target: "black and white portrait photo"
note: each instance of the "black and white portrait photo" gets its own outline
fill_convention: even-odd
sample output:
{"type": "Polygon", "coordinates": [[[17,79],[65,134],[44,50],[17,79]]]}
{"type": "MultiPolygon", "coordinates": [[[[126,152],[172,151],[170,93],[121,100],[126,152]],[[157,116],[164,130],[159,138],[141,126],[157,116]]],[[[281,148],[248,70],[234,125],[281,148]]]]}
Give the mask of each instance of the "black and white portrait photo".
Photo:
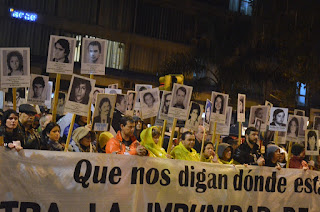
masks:
{"type": "Polygon", "coordinates": [[[172,98],[172,94],[171,91],[163,91],[161,101],[159,115],[159,119],[163,119],[162,120],[168,119],[169,108],[171,99],[172,98]]]}
{"type": "Polygon", "coordinates": [[[102,94],[106,91],[104,90],[106,89],[102,88],[95,87],[93,90],[93,92],[91,100],[91,111],[94,112],[94,108],[96,103],[97,97],[98,94],[102,94]]]}
{"type": "MultiPolygon", "coordinates": [[[[9,89],[4,89],[4,110],[8,109],[12,109],[13,107],[13,93],[12,88],[7,88],[9,89]]],[[[17,109],[19,105],[27,103],[26,102],[26,88],[17,88],[16,91],[16,103],[17,109]]]]}
{"type": "Polygon", "coordinates": [[[137,92],[137,96],[136,101],[138,104],[136,104],[136,107],[140,108],[140,92],[148,89],[152,89],[152,85],[144,84],[135,84],[135,91],[137,92]]]}
{"type": "Polygon", "coordinates": [[[95,80],[77,75],[73,75],[71,81],[71,85],[69,88],[68,96],[66,105],[65,106],[65,111],[68,112],[83,116],[87,116],[88,110],[88,108],[92,106],[90,104],[89,106],[89,101],[92,96],[93,90],[95,84],[95,80]]]}
{"type": "Polygon", "coordinates": [[[258,131],[259,132],[260,132],[262,123],[262,120],[258,118],[255,118],[255,126],[254,126],[258,131]]]}
{"type": "Polygon", "coordinates": [[[47,67],[47,72],[50,73],[54,73],[71,74],[73,73],[74,59],[74,58],[76,39],[74,38],[59,36],[51,35],[50,37],[48,54],[47,67]]]}
{"type": "Polygon", "coordinates": [[[30,49],[28,48],[1,48],[0,51],[0,55],[2,63],[0,63],[1,75],[1,88],[25,87],[29,87],[30,83],[30,49]]]}
{"type": "Polygon", "coordinates": [[[272,107],[270,111],[269,124],[269,130],[272,131],[286,131],[287,122],[288,116],[288,108],[286,108],[272,107]]]}
{"type": "Polygon", "coordinates": [[[118,89],[118,83],[114,83],[116,84],[112,84],[108,85],[108,88],[113,89],[118,89]]]}
{"type": "Polygon", "coordinates": [[[159,88],[154,88],[150,89],[142,91],[139,92],[140,96],[140,102],[142,114],[142,119],[146,119],[148,118],[157,116],[160,104],[160,95],[159,88]]]}
{"type": "Polygon", "coordinates": [[[237,121],[240,122],[245,122],[245,109],[246,95],[242,94],[238,94],[238,98],[237,111],[237,121]]]}
{"type": "Polygon", "coordinates": [[[57,114],[59,115],[63,115],[64,113],[64,108],[66,101],[66,93],[62,92],[59,92],[58,97],[57,110],[57,114]]]}
{"type": "Polygon", "coordinates": [[[300,118],[298,116],[290,115],[289,115],[288,119],[287,134],[287,138],[285,138],[289,141],[296,141],[298,140],[300,125],[300,118]]]}
{"type": "MultiPolygon", "coordinates": [[[[228,136],[230,132],[230,127],[232,115],[232,107],[230,106],[228,106],[226,112],[226,119],[224,123],[217,123],[216,132],[216,133],[221,135],[228,136]]],[[[213,131],[214,130],[213,128],[214,124],[210,124],[212,125],[212,129],[209,129],[213,131]]]]}
{"type": "MultiPolygon", "coordinates": [[[[205,110],[204,125],[208,125],[206,126],[209,127],[211,118],[212,107],[212,103],[208,98],[206,101],[205,110]]],[[[207,127],[206,129],[208,129],[207,127]]]]}
{"type": "Polygon", "coordinates": [[[115,109],[119,111],[121,114],[125,114],[126,110],[127,102],[126,104],[127,98],[125,94],[117,94],[116,96],[116,100],[115,109]]]}
{"type": "Polygon", "coordinates": [[[111,125],[111,121],[113,116],[115,103],[116,99],[116,95],[106,94],[98,94],[97,97],[96,105],[95,110],[93,116],[93,129],[96,131],[108,131],[111,125]]]}
{"type": "Polygon", "coordinates": [[[122,94],[122,89],[107,88],[105,88],[105,93],[108,94],[122,94]]]}
{"type": "Polygon", "coordinates": [[[90,74],[101,75],[105,75],[106,52],[106,40],[101,39],[83,38],[82,43],[83,43],[82,47],[81,70],[81,74],[90,74]]]}
{"type": "Polygon", "coordinates": [[[191,98],[193,87],[174,83],[172,91],[172,96],[170,104],[168,116],[170,117],[177,118],[180,120],[186,120],[188,115],[188,106],[191,99],[191,98]]]}
{"type": "Polygon", "coordinates": [[[198,129],[199,124],[201,123],[202,116],[203,110],[202,112],[202,107],[198,103],[191,101],[188,114],[188,118],[185,123],[185,128],[191,130],[197,131],[198,129]]]}
{"type": "Polygon", "coordinates": [[[127,102],[126,111],[126,115],[133,116],[134,108],[135,104],[135,100],[137,96],[137,92],[133,91],[128,91],[127,94],[127,102]]]}
{"type": "Polygon", "coordinates": [[[47,100],[47,96],[48,94],[47,89],[48,91],[48,85],[49,77],[40,75],[31,74],[31,80],[30,84],[31,86],[29,87],[28,94],[27,102],[31,104],[43,105],[45,104],[45,100],[47,100]]]}
{"type": "Polygon", "coordinates": [[[294,109],[294,115],[301,116],[305,116],[305,111],[304,110],[294,109]]]}
{"type": "Polygon", "coordinates": [[[211,120],[218,123],[225,123],[226,115],[226,110],[227,108],[229,95],[213,91],[211,95],[212,107],[212,109],[211,120]]]}
{"type": "Polygon", "coordinates": [[[313,127],[314,130],[316,130],[320,131],[320,116],[314,116],[313,127]]]}
{"type": "Polygon", "coordinates": [[[268,117],[269,106],[252,106],[250,109],[249,123],[248,127],[254,127],[255,125],[255,118],[258,118],[262,120],[261,129],[261,131],[266,131],[268,117]]]}
{"type": "Polygon", "coordinates": [[[306,130],[305,137],[305,145],[306,155],[319,155],[319,134],[317,130],[306,130]]]}

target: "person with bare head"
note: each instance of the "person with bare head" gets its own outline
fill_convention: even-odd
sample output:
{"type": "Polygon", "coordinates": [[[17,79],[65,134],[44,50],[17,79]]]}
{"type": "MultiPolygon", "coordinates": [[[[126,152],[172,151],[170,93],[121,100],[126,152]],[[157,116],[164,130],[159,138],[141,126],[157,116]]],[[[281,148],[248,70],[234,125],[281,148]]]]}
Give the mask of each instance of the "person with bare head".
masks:
{"type": "Polygon", "coordinates": [[[195,142],[195,136],[189,131],[185,131],[181,136],[181,140],[179,144],[180,145],[175,146],[173,150],[170,152],[171,156],[175,159],[193,161],[200,161],[200,157],[198,153],[197,153],[195,149],[193,149],[195,142]]]}
{"type": "Polygon", "coordinates": [[[194,135],[195,135],[195,144],[193,148],[199,153],[201,152],[201,148],[203,136],[204,136],[205,139],[203,140],[206,141],[207,139],[207,132],[205,132],[205,130],[204,126],[200,125],[199,125],[197,130],[194,135]]]}

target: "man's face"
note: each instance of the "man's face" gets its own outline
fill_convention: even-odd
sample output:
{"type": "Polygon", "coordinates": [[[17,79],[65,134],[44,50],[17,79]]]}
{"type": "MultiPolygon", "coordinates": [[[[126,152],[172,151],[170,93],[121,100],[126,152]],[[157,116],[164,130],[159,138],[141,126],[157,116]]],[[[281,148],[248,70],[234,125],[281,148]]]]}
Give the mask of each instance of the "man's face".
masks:
{"type": "Polygon", "coordinates": [[[55,44],[54,53],[54,58],[58,60],[60,60],[64,59],[66,55],[65,50],[59,43],[57,43],[55,44]]]}
{"type": "Polygon", "coordinates": [[[181,104],[182,105],[184,101],[185,97],[185,92],[184,92],[181,90],[177,90],[177,93],[176,98],[177,104],[181,104]]]}
{"type": "Polygon", "coordinates": [[[187,134],[184,141],[183,139],[182,142],[182,143],[186,149],[190,150],[192,147],[193,149],[193,147],[195,143],[195,136],[190,134],[187,134]]]}
{"type": "Polygon", "coordinates": [[[40,84],[35,84],[33,87],[34,94],[34,98],[40,98],[44,89],[44,88],[45,87],[40,84]]]}
{"type": "Polygon", "coordinates": [[[20,121],[23,126],[31,126],[34,120],[35,116],[35,114],[31,113],[27,113],[21,112],[19,118],[20,121]]]}
{"type": "Polygon", "coordinates": [[[135,123],[134,122],[132,123],[128,121],[127,121],[125,126],[124,127],[121,123],[121,131],[124,135],[128,136],[132,136],[134,132],[135,127],[135,123]]]}
{"type": "MultiPolygon", "coordinates": [[[[204,127],[200,125],[198,128],[198,130],[196,134],[195,135],[197,140],[200,142],[202,141],[204,133],[204,127]]],[[[207,137],[207,132],[205,135],[205,141],[207,137]]]]}
{"type": "Polygon", "coordinates": [[[153,97],[149,94],[150,95],[146,95],[144,99],[145,103],[148,107],[153,107],[153,97]]]}
{"type": "Polygon", "coordinates": [[[89,45],[88,52],[89,50],[89,59],[90,63],[96,63],[98,60],[101,54],[101,52],[99,50],[98,46],[94,45],[89,45]]]}
{"type": "Polygon", "coordinates": [[[249,135],[246,135],[246,137],[247,141],[251,143],[252,144],[259,142],[258,141],[258,132],[256,131],[251,131],[249,135]]]}
{"type": "Polygon", "coordinates": [[[75,98],[76,102],[81,102],[85,96],[86,90],[86,86],[85,84],[81,84],[75,88],[75,98]]]}

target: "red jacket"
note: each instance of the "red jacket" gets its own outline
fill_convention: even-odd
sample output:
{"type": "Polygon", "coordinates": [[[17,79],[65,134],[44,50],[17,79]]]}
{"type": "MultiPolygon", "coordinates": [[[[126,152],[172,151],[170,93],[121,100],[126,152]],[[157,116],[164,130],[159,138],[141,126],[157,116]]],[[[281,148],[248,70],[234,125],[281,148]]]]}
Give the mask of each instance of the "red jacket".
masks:
{"type": "Polygon", "coordinates": [[[106,145],[106,149],[105,147],[106,153],[112,153],[116,152],[118,154],[124,154],[137,155],[137,153],[136,149],[139,144],[135,137],[136,136],[131,136],[130,139],[132,142],[129,147],[131,149],[126,151],[126,147],[124,143],[121,141],[123,140],[120,131],[118,131],[117,135],[109,140],[106,145]]]}

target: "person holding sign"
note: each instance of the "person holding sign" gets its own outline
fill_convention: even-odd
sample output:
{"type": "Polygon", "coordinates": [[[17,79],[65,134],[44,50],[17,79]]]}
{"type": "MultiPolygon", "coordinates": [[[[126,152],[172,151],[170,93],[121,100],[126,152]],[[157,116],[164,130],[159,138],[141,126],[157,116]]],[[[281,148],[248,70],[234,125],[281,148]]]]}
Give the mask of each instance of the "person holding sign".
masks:
{"type": "Polygon", "coordinates": [[[111,122],[111,111],[112,107],[109,98],[106,97],[106,98],[101,99],[100,102],[98,109],[98,114],[95,118],[94,116],[93,125],[94,127],[96,122],[97,123],[110,124],[111,122]]]}
{"type": "Polygon", "coordinates": [[[149,156],[152,157],[166,158],[170,158],[172,157],[168,154],[166,152],[163,148],[158,145],[158,143],[161,139],[161,131],[155,126],[154,126],[143,130],[141,134],[140,133],[141,141],[141,145],[145,147],[149,152],[150,153],[149,156]]]}
{"type": "Polygon", "coordinates": [[[266,163],[264,159],[261,155],[259,151],[259,147],[257,143],[258,141],[258,131],[256,128],[252,127],[248,127],[245,132],[245,142],[238,147],[235,151],[234,158],[235,161],[241,164],[256,165],[262,166],[266,163]]]}
{"type": "Polygon", "coordinates": [[[189,131],[187,131],[182,134],[180,143],[179,144],[179,145],[174,147],[170,154],[175,159],[193,161],[200,161],[200,157],[199,155],[193,147],[195,143],[195,136],[189,131]]]}
{"type": "Polygon", "coordinates": [[[11,51],[7,56],[8,75],[9,76],[19,76],[24,75],[23,64],[23,58],[21,53],[17,51],[11,51]]]}
{"type": "Polygon", "coordinates": [[[107,153],[111,154],[112,153],[117,154],[132,155],[147,156],[148,152],[146,148],[145,147],[140,145],[134,135],[133,135],[135,127],[135,123],[132,117],[128,116],[122,116],[120,120],[120,129],[117,133],[116,137],[110,139],[107,143],[105,148],[106,152],[107,153]]]}

